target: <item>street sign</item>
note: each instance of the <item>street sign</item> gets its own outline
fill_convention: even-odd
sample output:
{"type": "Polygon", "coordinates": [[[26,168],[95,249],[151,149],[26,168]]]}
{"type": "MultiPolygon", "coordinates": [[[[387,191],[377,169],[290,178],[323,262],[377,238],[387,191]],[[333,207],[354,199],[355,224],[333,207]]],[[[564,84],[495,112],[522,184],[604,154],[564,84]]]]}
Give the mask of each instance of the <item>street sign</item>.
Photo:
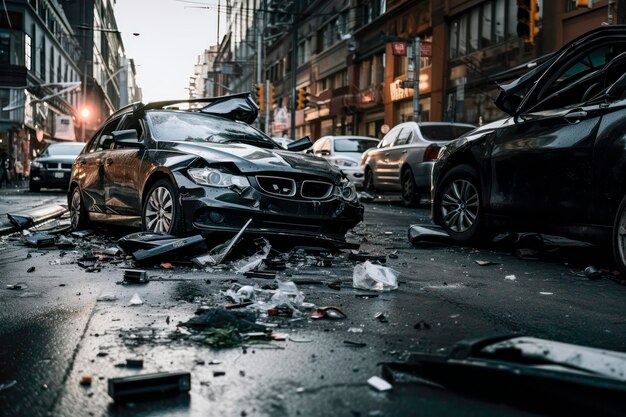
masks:
{"type": "Polygon", "coordinates": [[[432,43],[430,42],[420,42],[420,53],[421,57],[431,57],[432,55],[432,43]]]}
{"type": "Polygon", "coordinates": [[[392,42],[392,47],[393,55],[398,56],[406,56],[407,54],[407,46],[406,42],[392,42]]]}

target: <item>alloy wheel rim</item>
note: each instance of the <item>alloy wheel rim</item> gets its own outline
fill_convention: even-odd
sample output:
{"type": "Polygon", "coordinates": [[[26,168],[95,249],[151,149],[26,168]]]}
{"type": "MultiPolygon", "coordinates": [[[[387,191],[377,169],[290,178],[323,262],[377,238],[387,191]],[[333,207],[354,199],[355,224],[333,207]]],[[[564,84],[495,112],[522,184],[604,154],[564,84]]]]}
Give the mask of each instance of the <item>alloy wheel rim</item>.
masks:
{"type": "Polygon", "coordinates": [[[160,232],[168,232],[171,228],[174,212],[173,198],[170,192],[167,188],[161,186],[154,189],[150,195],[147,203],[145,213],[146,229],[151,231],[160,232]]]}
{"type": "Polygon", "coordinates": [[[458,179],[450,183],[444,192],[441,203],[441,209],[445,225],[451,230],[458,233],[466,232],[473,226],[478,216],[479,206],[479,198],[477,190],[471,182],[463,179],[458,179]]]}
{"type": "Polygon", "coordinates": [[[77,228],[79,223],[80,217],[80,203],[81,205],[80,196],[80,192],[76,189],[72,195],[71,206],[71,210],[70,214],[72,227],[77,228]]]}

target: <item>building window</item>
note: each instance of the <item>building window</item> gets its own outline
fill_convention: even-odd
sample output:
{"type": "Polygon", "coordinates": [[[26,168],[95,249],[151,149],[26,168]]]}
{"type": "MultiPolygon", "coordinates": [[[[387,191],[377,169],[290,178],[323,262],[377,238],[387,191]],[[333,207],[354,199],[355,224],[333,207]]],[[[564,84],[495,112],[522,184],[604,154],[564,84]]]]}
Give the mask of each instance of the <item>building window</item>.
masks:
{"type": "Polygon", "coordinates": [[[517,0],[509,0],[508,5],[508,12],[507,16],[508,24],[508,34],[511,38],[517,36],[517,0]]]}
{"type": "Polygon", "coordinates": [[[459,19],[452,21],[450,28],[450,39],[449,54],[449,58],[455,58],[459,55],[458,52],[458,46],[459,24],[459,19]]]}
{"type": "Polygon", "coordinates": [[[458,55],[463,56],[467,54],[467,23],[468,17],[467,15],[463,15],[460,20],[459,27],[459,32],[458,39],[459,37],[458,48],[458,55]]]}
{"type": "Polygon", "coordinates": [[[31,37],[27,34],[25,32],[24,37],[25,37],[24,42],[25,62],[25,66],[30,72],[31,68],[31,62],[32,64],[31,56],[32,52],[31,37]]]}
{"type": "Polygon", "coordinates": [[[481,29],[481,48],[487,47],[491,44],[492,36],[492,26],[493,21],[492,16],[492,3],[490,0],[482,5],[481,29]]]}
{"type": "Polygon", "coordinates": [[[479,12],[480,12],[479,8],[475,8],[471,10],[470,19],[470,23],[469,46],[469,52],[476,52],[479,48],[479,12]]]}
{"type": "Polygon", "coordinates": [[[11,46],[11,36],[9,32],[0,31],[0,63],[6,64],[10,64],[11,46]]]}
{"type": "Polygon", "coordinates": [[[505,0],[496,0],[495,7],[495,26],[494,30],[495,38],[495,42],[498,43],[504,41],[505,37],[505,0]]]}

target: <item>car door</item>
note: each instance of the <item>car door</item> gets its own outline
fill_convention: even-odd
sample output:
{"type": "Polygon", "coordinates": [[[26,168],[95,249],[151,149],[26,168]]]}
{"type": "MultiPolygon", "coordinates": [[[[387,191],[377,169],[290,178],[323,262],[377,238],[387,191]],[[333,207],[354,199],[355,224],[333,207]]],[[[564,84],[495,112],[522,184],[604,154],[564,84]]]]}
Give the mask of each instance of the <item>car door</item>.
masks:
{"type": "Polygon", "coordinates": [[[402,127],[397,138],[388,149],[385,155],[385,163],[386,167],[384,181],[388,183],[391,190],[401,190],[401,168],[402,164],[406,158],[409,149],[412,145],[415,133],[411,125],[407,124],[402,127]]]}
{"type": "Polygon", "coordinates": [[[395,141],[402,129],[402,125],[399,125],[390,130],[384,137],[377,148],[369,150],[367,156],[368,159],[367,164],[372,171],[373,175],[373,181],[375,188],[382,190],[392,189],[392,184],[390,184],[390,176],[389,171],[392,170],[389,163],[389,152],[390,148],[395,141]]]}
{"type": "Polygon", "coordinates": [[[79,155],[77,162],[79,165],[80,175],[76,176],[80,179],[83,203],[86,210],[91,213],[91,217],[97,220],[103,218],[106,212],[105,199],[105,166],[104,162],[108,151],[112,143],[112,138],[111,134],[116,128],[120,122],[120,118],[116,118],[106,124],[97,132],[89,143],[87,152],[79,155]]]}
{"type": "MultiPolygon", "coordinates": [[[[140,193],[142,182],[142,171],[141,166],[146,150],[142,149],[118,146],[114,143],[106,155],[104,163],[104,195],[107,212],[112,216],[109,220],[115,220],[114,216],[120,216],[119,220],[126,220],[126,216],[140,216],[141,210],[141,197],[140,193]]],[[[116,130],[136,129],[140,140],[144,139],[144,128],[140,120],[128,114],[121,122],[116,130]]]]}

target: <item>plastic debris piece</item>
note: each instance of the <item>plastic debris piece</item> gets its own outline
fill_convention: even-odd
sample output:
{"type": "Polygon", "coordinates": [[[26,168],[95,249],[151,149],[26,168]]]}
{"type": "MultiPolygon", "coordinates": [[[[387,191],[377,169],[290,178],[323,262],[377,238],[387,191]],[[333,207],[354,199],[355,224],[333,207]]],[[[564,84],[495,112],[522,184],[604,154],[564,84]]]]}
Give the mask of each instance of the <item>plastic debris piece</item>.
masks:
{"type": "Polygon", "coordinates": [[[506,275],[505,278],[507,280],[515,281],[516,280],[516,276],[514,275],[506,275]]]}
{"type": "Polygon", "coordinates": [[[400,273],[390,268],[375,264],[368,261],[366,261],[362,264],[358,264],[354,267],[353,276],[353,287],[370,290],[381,291],[388,291],[398,289],[397,279],[400,273]]]}
{"type": "Polygon", "coordinates": [[[168,262],[162,262],[160,265],[161,268],[168,269],[173,269],[174,267],[174,265],[172,263],[168,262]]]}
{"type": "Polygon", "coordinates": [[[62,249],[68,249],[73,248],[76,246],[73,240],[65,236],[57,236],[56,239],[55,244],[57,248],[62,249]]]}
{"type": "Polygon", "coordinates": [[[122,251],[117,247],[109,247],[102,251],[103,254],[110,256],[117,256],[121,255],[122,251]]]}
{"type": "Polygon", "coordinates": [[[597,280],[601,279],[603,275],[602,271],[598,270],[597,268],[593,266],[588,266],[584,271],[585,276],[588,278],[592,280],[597,280]]]}
{"type": "Polygon", "coordinates": [[[133,258],[138,262],[151,262],[163,257],[173,257],[183,252],[187,255],[191,255],[199,251],[206,251],[206,244],[201,234],[189,237],[175,240],[165,244],[149,249],[138,250],[132,253],[133,258]]]}
{"type": "Polygon", "coordinates": [[[295,337],[295,338],[293,336],[289,337],[289,339],[290,342],[299,343],[310,343],[314,341],[312,339],[300,338],[295,337]]]}
{"type": "Polygon", "coordinates": [[[171,373],[163,372],[157,373],[131,376],[129,377],[113,378],[108,380],[108,393],[116,402],[132,401],[152,398],[157,399],[166,395],[174,395],[183,392],[188,392],[191,387],[191,377],[189,372],[183,372],[171,373]]]}
{"type": "Polygon", "coordinates": [[[7,289],[12,290],[23,290],[28,288],[29,287],[24,284],[8,284],[7,287],[7,289]]]}
{"type": "Polygon", "coordinates": [[[129,270],[124,270],[123,280],[125,283],[140,284],[147,283],[148,281],[147,271],[143,270],[133,270],[127,269],[129,270]]]}
{"type": "Polygon", "coordinates": [[[356,342],[348,340],[344,340],[344,344],[345,344],[350,347],[359,347],[359,348],[368,346],[367,345],[367,344],[363,342],[356,342]]]}
{"type": "Polygon", "coordinates": [[[132,297],[130,301],[129,300],[129,305],[135,306],[144,304],[137,292],[132,297]]]}
{"type": "Polygon", "coordinates": [[[87,229],[85,230],[75,231],[71,233],[72,236],[80,238],[84,238],[95,233],[94,232],[92,229],[87,229]]]}
{"type": "Polygon", "coordinates": [[[79,381],[80,385],[91,385],[92,381],[92,376],[89,374],[82,374],[79,381]]]}
{"type": "Polygon", "coordinates": [[[27,273],[31,273],[35,271],[36,267],[34,266],[32,266],[27,269],[27,273]]]}
{"type": "Polygon", "coordinates": [[[288,338],[288,334],[286,333],[280,333],[272,332],[271,337],[272,340],[279,341],[286,341],[288,338]]]}
{"type": "Polygon", "coordinates": [[[127,367],[138,368],[143,368],[144,361],[140,358],[128,358],[127,357],[125,366],[127,367]]]}
{"type": "Polygon", "coordinates": [[[198,257],[202,259],[194,258],[194,262],[205,262],[199,266],[216,265],[220,264],[225,261],[228,256],[231,252],[233,248],[240,240],[244,232],[249,225],[252,221],[251,217],[246,223],[239,231],[235,236],[224,243],[217,246],[213,248],[208,252],[208,256],[198,257]]]}
{"type": "Polygon", "coordinates": [[[408,239],[414,247],[425,243],[448,244],[450,241],[450,236],[442,227],[434,225],[422,224],[411,225],[408,230],[408,239]]]}
{"type": "Polygon", "coordinates": [[[377,376],[372,376],[374,377],[369,378],[367,382],[372,387],[379,391],[387,391],[392,389],[392,385],[383,379],[377,376]]]}
{"type": "Polygon", "coordinates": [[[34,233],[26,237],[26,243],[31,246],[39,248],[42,247],[46,247],[55,245],[55,236],[45,233],[34,233]]]}
{"type": "Polygon", "coordinates": [[[355,250],[352,250],[348,257],[349,260],[364,261],[375,261],[383,263],[386,263],[387,258],[386,255],[382,255],[374,254],[368,252],[364,252],[355,250]]]}
{"type": "Polygon", "coordinates": [[[350,333],[363,333],[363,329],[359,327],[351,327],[346,330],[350,333]]]}
{"type": "Polygon", "coordinates": [[[551,292],[540,292],[541,295],[553,295],[553,293],[551,292]]]}
{"type": "Polygon", "coordinates": [[[256,319],[256,315],[252,312],[244,311],[237,311],[215,308],[200,309],[200,313],[183,324],[184,326],[197,329],[230,327],[242,331],[264,331],[265,327],[255,323],[256,319]]]}
{"type": "Polygon", "coordinates": [[[272,279],[276,277],[276,273],[274,272],[258,271],[248,271],[243,274],[245,277],[254,278],[272,279]]]}
{"type": "Polygon", "coordinates": [[[313,310],[310,317],[313,319],[320,319],[324,318],[333,319],[344,319],[348,317],[342,310],[337,307],[320,307],[313,310]]]}
{"type": "Polygon", "coordinates": [[[378,312],[376,314],[375,312],[374,318],[381,322],[386,323],[388,322],[388,319],[384,312],[378,312]]]}
{"type": "Polygon", "coordinates": [[[364,202],[370,202],[374,201],[374,196],[366,192],[358,192],[357,195],[359,201],[364,202]]]}
{"type": "Polygon", "coordinates": [[[475,260],[474,262],[480,266],[486,266],[495,265],[499,265],[499,263],[491,261],[479,260],[475,260]]]}
{"type": "Polygon", "coordinates": [[[19,230],[27,229],[35,225],[33,217],[28,215],[14,214],[9,213],[7,216],[11,224],[12,224],[19,230]]]}
{"type": "Polygon", "coordinates": [[[13,386],[17,385],[17,381],[15,380],[12,381],[4,384],[0,384],[0,391],[1,391],[12,388],[13,386]]]}
{"type": "Polygon", "coordinates": [[[97,301],[101,301],[105,302],[116,301],[118,300],[118,297],[116,295],[109,293],[102,293],[97,299],[97,301]]]}

